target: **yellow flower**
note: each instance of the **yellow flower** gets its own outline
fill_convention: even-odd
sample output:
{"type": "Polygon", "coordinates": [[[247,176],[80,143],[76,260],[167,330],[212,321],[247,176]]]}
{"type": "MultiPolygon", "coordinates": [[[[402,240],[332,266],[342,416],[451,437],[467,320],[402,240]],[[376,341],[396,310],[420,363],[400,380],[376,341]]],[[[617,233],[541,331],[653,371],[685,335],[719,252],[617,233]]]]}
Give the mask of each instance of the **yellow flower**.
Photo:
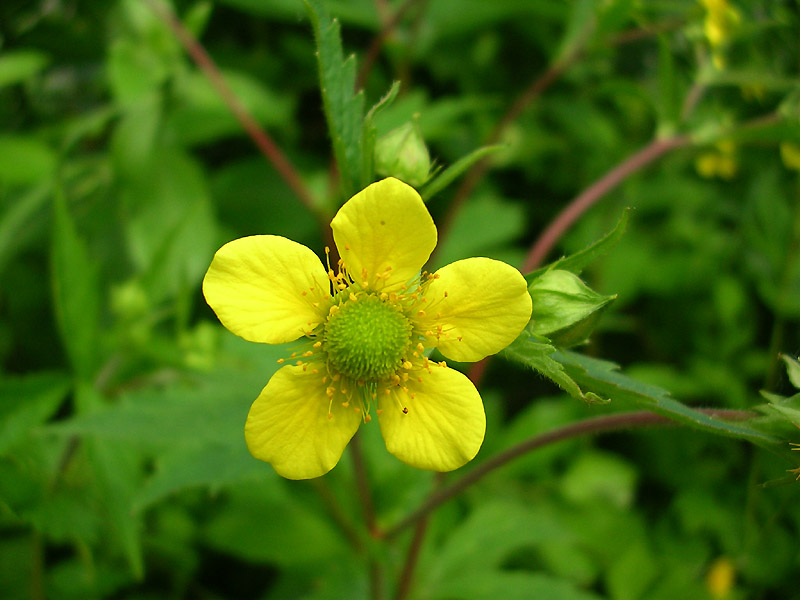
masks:
{"type": "Polygon", "coordinates": [[[374,406],[387,449],[406,464],[423,469],[449,471],[462,466],[477,454],[485,434],[485,416],[480,396],[466,375],[426,358],[433,347],[454,361],[476,361],[501,350],[515,339],[531,318],[531,301],[524,278],[512,266],[487,258],[471,258],[455,262],[431,274],[419,273],[436,245],[437,233],[431,217],[416,190],[392,177],[368,186],[345,203],[331,222],[334,240],[341,256],[338,273],[324,266],[309,248],[280,236],[262,235],[232,240],[217,252],[203,281],[204,296],[226,329],[252,342],[279,344],[305,338],[286,364],[275,373],[249,410],[244,435],[252,456],[270,463],[279,474],[292,480],[319,477],[334,467],[361,423],[371,421],[370,410],[374,406]]]}

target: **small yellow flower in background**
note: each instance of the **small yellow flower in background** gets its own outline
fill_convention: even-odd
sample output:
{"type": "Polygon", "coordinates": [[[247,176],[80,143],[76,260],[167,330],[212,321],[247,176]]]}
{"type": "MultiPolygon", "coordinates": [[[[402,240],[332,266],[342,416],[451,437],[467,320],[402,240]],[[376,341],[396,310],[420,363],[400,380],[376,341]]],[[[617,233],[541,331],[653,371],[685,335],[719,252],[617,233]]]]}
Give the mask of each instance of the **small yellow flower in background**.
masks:
{"type": "Polygon", "coordinates": [[[711,48],[713,65],[719,70],[725,69],[726,64],[725,49],[729,42],[732,33],[741,21],[741,16],[737,9],[729,4],[727,0],[700,0],[706,11],[703,30],[711,48]]]}
{"type": "Polygon", "coordinates": [[[232,240],[217,252],[203,281],[204,296],[226,329],[250,341],[277,344],[303,339],[302,345],[272,377],[250,409],[245,426],[245,438],[252,456],[270,463],[279,475],[295,480],[321,476],[334,467],[361,423],[370,421],[373,406],[388,450],[406,464],[423,469],[449,472],[475,457],[485,436],[485,417],[482,401],[475,387],[464,374],[426,358],[431,348],[437,348],[448,359],[473,362],[502,350],[516,338],[531,318],[531,301],[524,278],[514,267],[488,258],[470,258],[452,263],[431,274],[419,273],[437,243],[437,232],[431,216],[416,190],[392,177],[368,186],[343,205],[330,224],[340,257],[338,273],[324,266],[309,248],[280,236],[262,235],[232,240]]]}
{"type": "Polygon", "coordinates": [[[715,149],[702,153],[695,158],[695,168],[699,175],[705,178],[719,178],[727,180],[732,179],[736,174],[738,170],[738,161],[736,157],[736,146],[732,140],[720,140],[715,145],[715,149]]]}
{"type": "Polygon", "coordinates": [[[735,569],[732,561],[728,558],[723,556],[716,559],[711,565],[706,576],[706,585],[710,595],[717,600],[724,600],[730,596],[735,580],[735,569]]]}

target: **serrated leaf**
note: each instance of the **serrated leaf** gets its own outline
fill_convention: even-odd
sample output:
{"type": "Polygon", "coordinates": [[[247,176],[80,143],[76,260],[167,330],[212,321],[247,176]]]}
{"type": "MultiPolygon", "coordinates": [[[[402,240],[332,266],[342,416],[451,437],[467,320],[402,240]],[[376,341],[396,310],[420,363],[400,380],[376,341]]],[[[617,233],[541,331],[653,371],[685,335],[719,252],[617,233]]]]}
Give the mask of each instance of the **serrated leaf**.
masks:
{"type": "Polygon", "coordinates": [[[33,427],[42,423],[52,416],[70,389],[69,379],[63,373],[42,372],[25,376],[3,376],[0,380],[0,455],[25,436],[33,427]]]}
{"type": "Polygon", "coordinates": [[[426,202],[449,185],[454,181],[474,164],[483,158],[504,148],[504,145],[493,145],[489,146],[484,146],[459,159],[454,163],[443,170],[440,174],[424,185],[419,193],[426,202]]]}
{"type": "Polygon", "coordinates": [[[579,275],[586,266],[604,255],[616,246],[626,231],[629,220],[631,208],[626,208],[613,230],[608,233],[599,240],[586,248],[570,256],[561,258],[546,266],[540,268],[526,275],[526,280],[530,283],[537,277],[548,270],[553,269],[566,270],[579,275]]]}
{"type": "Polygon", "coordinates": [[[696,410],[671,397],[668,392],[660,388],[637,381],[623,374],[616,364],[567,351],[555,351],[551,357],[562,366],[566,374],[583,387],[608,398],[622,407],[630,406],[645,409],[707,432],[746,440],[759,445],[768,445],[780,443],[781,439],[765,433],[743,421],[727,421],[696,410]]]}
{"type": "Polygon", "coordinates": [[[354,55],[344,59],[339,22],[331,18],[324,4],[317,0],[305,0],[306,6],[310,15],[315,37],[320,78],[320,87],[326,119],[345,197],[350,197],[356,192],[361,181],[361,172],[363,164],[361,138],[364,109],[363,91],[355,92],[356,68],[354,55]]]}
{"type": "Polygon", "coordinates": [[[53,234],[51,252],[53,298],[61,339],[75,374],[81,379],[86,380],[91,377],[97,364],[98,354],[98,320],[100,304],[99,292],[95,265],[90,261],[88,251],[84,242],[79,236],[67,208],[65,198],[59,192],[54,201],[53,234]]]}
{"type": "Polygon", "coordinates": [[[536,337],[525,331],[509,346],[502,352],[503,356],[513,361],[528,366],[549,379],[574,398],[593,403],[603,403],[607,401],[592,392],[584,393],[575,381],[564,369],[561,363],[553,359],[552,355],[556,352],[556,348],[545,338],[536,337]]]}

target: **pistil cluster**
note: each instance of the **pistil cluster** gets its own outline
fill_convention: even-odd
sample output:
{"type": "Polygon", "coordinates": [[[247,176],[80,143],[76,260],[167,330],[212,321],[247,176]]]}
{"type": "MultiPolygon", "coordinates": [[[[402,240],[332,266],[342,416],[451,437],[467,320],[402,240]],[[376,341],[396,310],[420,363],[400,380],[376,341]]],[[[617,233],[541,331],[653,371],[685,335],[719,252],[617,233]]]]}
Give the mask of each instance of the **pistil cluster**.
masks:
{"type": "MultiPolygon", "coordinates": [[[[425,272],[396,291],[384,292],[382,283],[386,274],[392,270],[390,265],[372,279],[378,283],[370,285],[369,273],[363,268],[359,280],[353,279],[340,258],[336,273],[330,266],[330,248],[326,249],[331,290],[325,301],[311,302],[324,318],[320,324],[306,334],[308,348],[290,354],[294,364],[320,376],[329,401],[328,418],[334,418],[331,408],[336,401],[360,414],[369,423],[371,406],[380,393],[390,397],[393,387],[413,400],[414,394],[406,387],[411,377],[421,384],[425,373],[430,373],[433,366],[446,366],[445,362],[437,363],[429,360],[427,353],[436,346],[437,341],[449,335],[442,324],[431,324],[428,313],[435,302],[426,297],[427,284],[439,276],[425,272]]],[[[410,411],[395,394],[399,410],[406,415],[410,411]]]]}

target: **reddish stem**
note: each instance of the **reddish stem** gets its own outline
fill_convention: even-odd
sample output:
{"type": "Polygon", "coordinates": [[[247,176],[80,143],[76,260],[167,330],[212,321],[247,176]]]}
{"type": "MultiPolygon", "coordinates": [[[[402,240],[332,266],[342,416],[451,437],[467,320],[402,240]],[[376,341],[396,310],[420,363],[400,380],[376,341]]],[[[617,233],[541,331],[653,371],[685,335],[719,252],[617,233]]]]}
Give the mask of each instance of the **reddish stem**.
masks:
{"type": "Polygon", "coordinates": [[[671,150],[689,144],[691,138],[681,135],[663,139],[656,139],[608,172],[578,195],[551,223],[537,240],[526,257],[521,270],[528,273],[541,264],[547,254],[566,231],[581,215],[605,195],[631,175],[671,150]]]}
{"type": "Polygon", "coordinates": [[[144,0],[161,20],[168,26],[189,55],[205,75],[244,130],[261,152],[273,166],[281,177],[308,210],[322,221],[327,222],[327,217],[320,214],[313,199],[298,172],[286,156],[238,98],[227,83],[216,64],[205,49],[169,8],[158,0],[144,0]]]}

